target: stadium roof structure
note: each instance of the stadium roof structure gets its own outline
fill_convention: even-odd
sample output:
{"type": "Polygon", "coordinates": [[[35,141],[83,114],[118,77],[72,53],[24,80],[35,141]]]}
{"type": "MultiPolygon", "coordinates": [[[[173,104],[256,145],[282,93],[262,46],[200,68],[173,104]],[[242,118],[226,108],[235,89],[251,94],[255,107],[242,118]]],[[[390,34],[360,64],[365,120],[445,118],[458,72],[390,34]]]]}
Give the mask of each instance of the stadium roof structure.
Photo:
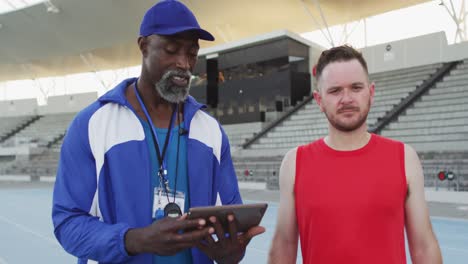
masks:
{"type": "MultiPolygon", "coordinates": [[[[24,79],[32,79],[76,73],[120,68],[140,64],[141,58],[136,42],[139,30],[139,24],[146,10],[157,1],[144,0],[47,0],[42,3],[0,15],[0,81],[24,79]]],[[[371,16],[425,2],[429,0],[389,0],[383,1],[365,0],[204,0],[182,0],[195,14],[203,27],[215,35],[216,42],[201,41],[201,48],[236,41],[263,33],[285,29],[297,33],[309,32],[319,29],[326,31],[327,27],[359,20],[371,16]]]]}

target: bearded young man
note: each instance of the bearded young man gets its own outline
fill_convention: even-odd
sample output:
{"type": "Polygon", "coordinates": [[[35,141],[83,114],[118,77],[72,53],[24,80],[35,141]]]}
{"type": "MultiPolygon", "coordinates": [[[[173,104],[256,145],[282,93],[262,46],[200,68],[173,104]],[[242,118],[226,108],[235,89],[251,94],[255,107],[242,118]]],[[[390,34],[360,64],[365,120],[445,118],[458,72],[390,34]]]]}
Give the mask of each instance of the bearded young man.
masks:
{"type": "Polygon", "coordinates": [[[100,262],[105,263],[191,264],[208,263],[238,263],[242,258],[246,247],[252,237],[265,231],[263,227],[254,227],[241,235],[236,232],[235,220],[232,215],[228,216],[229,230],[223,230],[218,219],[211,217],[211,227],[202,219],[189,220],[184,212],[190,207],[242,203],[230,154],[229,142],[226,135],[216,120],[203,111],[204,106],[196,102],[189,94],[191,73],[197,60],[200,39],[212,41],[214,37],[200,27],[193,13],[180,2],[168,0],[160,2],[148,10],[141,24],[138,45],[142,55],[142,68],[140,78],[126,79],[78,114],[69,127],[62,146],[53,199],[52,217],[56,237],[65,250],[78,258],[78,263],[100,262]],[[219,238],[215,241],[212,237],[213,233],[219,238]]]}
{"type": "Polygon", "coordinates": [[[329,132],[326,137],[289,151],[285,156],[280,169],[280,202],[277,227],[269,254],[269,263],[296,263],[298,240],[300,236],[303,263],[312,264],[385,264],[406,263],[405,240],[405,227],[413,264],[442,264],[440,249],[432,229],[424,196],[424,183],[421,165],[416,152],[408,145],[367,132],[366,119],[373,101],[375,89],[374,84],[369,81],[367,65],[361,53],[348,46],[339,46],[323,52],[318,61],[316,72],[318,90],[314,91],[315,100],[327,119],[329,132]]]}

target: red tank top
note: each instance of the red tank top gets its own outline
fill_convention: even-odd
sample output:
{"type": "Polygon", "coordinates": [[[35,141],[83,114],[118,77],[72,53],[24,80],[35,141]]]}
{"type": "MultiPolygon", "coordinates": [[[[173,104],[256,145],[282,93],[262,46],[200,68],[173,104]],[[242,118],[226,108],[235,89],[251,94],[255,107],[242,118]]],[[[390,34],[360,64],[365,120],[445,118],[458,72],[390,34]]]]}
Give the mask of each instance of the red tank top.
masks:
{"type": "Polygon", "coordinates": [[[327,146],[322,139],[298,148],[297,152],[295,185],[294,189],[297,220],[303,259],[303,263],[310,264],[406,264],[404,232],[405,215],[404,208],[407,189],[404,165],[404,147],[402,143],[371,134],[371,138],[367,145],[360,149],[351,151],[336,151],[327,146]]]}

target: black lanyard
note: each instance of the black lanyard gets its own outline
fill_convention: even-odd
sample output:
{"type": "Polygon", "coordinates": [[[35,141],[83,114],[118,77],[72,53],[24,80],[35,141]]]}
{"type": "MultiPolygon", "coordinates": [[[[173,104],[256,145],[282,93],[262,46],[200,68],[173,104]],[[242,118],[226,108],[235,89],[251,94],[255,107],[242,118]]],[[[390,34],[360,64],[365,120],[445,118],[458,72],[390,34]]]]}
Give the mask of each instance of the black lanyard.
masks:
{"type": "MultiPolygon", "coordinates": [[[[173,109],[169,125],[168,126],[168,133],[165,140],[164,145],[161,151],[159,146],[156,132],[151,118],[142,100],[138,90],[137,79],[134,84],[134,88],[136,96],[151,127],[150,129],[155,147],[156,152],[159,164],[158,176],[162,182],[166,192],[167,196],[169,192],[169,183],[167,175],[167,168],[165,162],[165,156],[167,149],[168,144],[170,140],[172,125],[173,127],[174,117],[178,109],[178,104],[172,107],[173,109]]],[[[173,187],[176,189],[176,186],[173,187]]],[[[175,189],[174,194],[175,196],[175,189]]]]}

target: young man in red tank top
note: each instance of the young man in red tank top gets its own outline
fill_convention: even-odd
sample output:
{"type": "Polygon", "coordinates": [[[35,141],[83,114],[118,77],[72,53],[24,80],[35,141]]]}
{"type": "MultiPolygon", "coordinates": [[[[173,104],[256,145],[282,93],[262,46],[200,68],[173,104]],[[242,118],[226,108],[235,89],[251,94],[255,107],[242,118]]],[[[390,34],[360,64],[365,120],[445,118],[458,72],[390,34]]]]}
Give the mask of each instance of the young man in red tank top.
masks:
{"type": "Polygon", "coordinates": [[[296,263],[298,239],[300,237],[303,262],[312,264],[397,264],[406,263],[405,242],[405,228],[412,261],[415,264],[442,263],[440,248],[433,232],[424,195],[424,182],[421,164],[414,149],[400,142],[368,133],[366,121],[374,96],[374,84],[369,82],[367,66],[362,54],[349,46],[340,46],[323,52],[317,64],[316,73],[318,90],[314,91],[315,100],[328,120],[329,133],[326,137],[289,151],[285,156],[280,169],[280,202],[277,227],[269,254],[269,263],[296,263]]]}

